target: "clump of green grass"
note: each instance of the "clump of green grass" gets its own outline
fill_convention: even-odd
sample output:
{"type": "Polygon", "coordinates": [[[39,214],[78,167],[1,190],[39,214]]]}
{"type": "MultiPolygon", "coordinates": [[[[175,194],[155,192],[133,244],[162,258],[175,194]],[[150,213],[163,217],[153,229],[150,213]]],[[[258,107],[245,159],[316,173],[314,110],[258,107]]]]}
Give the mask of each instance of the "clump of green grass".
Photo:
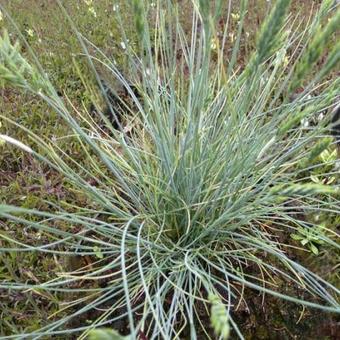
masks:
{"type": "MultiPolygon", "coordinates": [[[[121,126],[117,131],[99,111],[107,126],[104,132],[87,112],[81,112],[60,97],[46,75],[22,56],[18,45],[12,43],[5,33],[0,40],[0,79],[7,84],[20,87],[44,100],[66,121],[86,156],[83,163],[67,155],[58,145],[28,130],[29,146],[3,135],[1,140],[23,149],[59,172],[91,202],[91,206],[73,206],[71,212],[51,202],[49,211],[0,204],[1,219],[34,229],[54,240],[33,246],[8,237],[15,248],[5,247],[3,251],[35,251],[51,254],[57,259],[77,254],[90,259],[85,266],[69,269],[63,268],[48,281],[41,283],[23,283],[7,280],[0,285],[4,289],[69,293],[72,298],[61,307],[62,317],[29,334],[15,334],[15,338],[78,334],[83,338],[94,328],[110,325],[121,318],[127,320],[129,337],[134,338],[141,334],[151,338],[171,339],[187,332],[194,339],[204,332],[208,337],[219,336],[227,338],[231,329],[242,339],[242,333],[231,314],[246,297],[244,288],[249,288],[303,305],[340,313],[338,298],[339,290],[288,256],[286,250],[293,247],[280,236],[311,228],[316,224],[298,215],[317,212],[337,214],[339,210],[339,186],[311,183],[298,175],[310,167],[307,161],[301,170],[301,159],[307,159],[327,132],[325,121],[314,128],[304,128],[299,120],[333,104],[340,81],[322,81],[337,63],[326,62],[321,70],[313,74],[308,55],[316,42],[315,34],[329,40],[340,17],[336,12],[323,32],[321,22],[331,11],[331,3],[327,0],[311,23],[302,33],[289,32],[288,0],[278,0],[259,33],[257,47],[243,71],[236,68],[240,39],[232,46],[227,46],[228,24],[219,35],[215,24],[223,7],[222,1],[193,1],[191,31],[186,31],[179,20],[178,7],[171,1],[158,0],[153,7],[142,1],[133,1],[140,46],[137,50],[130,46],[122,24],[123,46],[130,63],[131,77],[140,92],[138,97],[114,63],[97,49],[95,58],[88,51],[92,44],[75,31],[96,77],[96,66],[100,64],[127,89],[134,102],[133,107],[124,106],[131,120],[129,127],[121,126]],[[278,280],[292,284],[305,292],[304,297],[284,294],[277,289],[278,280]],[[69,326],[71,321],[90,311],[101,312],[91,323],[74,328],[69,326]],[[288,98],[301,82],[309,83],[291,103],[288,98]],[[203,307],[207,316],[211,316],[211,329],[198,309],[203,307]],[[231,65],[223,52],[231,47],[231,65]],[[322,91],[309,100],[308,96],[322,86],[322,91]],[[312,79],[305,79],[308,70],[312,79]]],[[[324,243],[339,250],[334,231],[325,227],[318,238],[324,243]]],[[[243,15],[247,7],[247,1],[242,1],[243,15]]],[[[313,56],[313,63],[321,56],[313,56]]]]}

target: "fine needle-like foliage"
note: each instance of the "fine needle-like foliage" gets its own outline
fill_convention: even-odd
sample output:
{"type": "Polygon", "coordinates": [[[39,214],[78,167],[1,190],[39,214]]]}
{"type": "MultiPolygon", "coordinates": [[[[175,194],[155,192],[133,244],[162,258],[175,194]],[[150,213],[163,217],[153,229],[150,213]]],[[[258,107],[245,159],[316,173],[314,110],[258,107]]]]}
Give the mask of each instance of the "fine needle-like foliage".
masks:
{"type": "MultiPolygon", "coordinates": [[[[117,319],[126,319],[130,338],[162,339],[215,337],[228,338],[232,331],[241,339],[242,334],[232,314],[247,297],[248,288],[309,307],[339,313],[338,289],[288,256],[287,248],[294,252],[290,235],[316,226],[316,222],[308,217],[316,213],[339,214],[339,184],[335,181],[330,185],[305,181],[310,167],[323,167],[315,160],[325,148],[333,148],[332,141],[325,142],[329,129],[327,116],[314,127],[301,125],[300,121],[332,107],[340,87],[339,80],[324,80],[339,62],[339,46],[328,45],[336,28],[340,26],[340,14],[331,1],[325,1],[307,26],[292,30],[294,19],[289,16],[289,0],[277,0],[259,31],[256,48],[246,65],[240,68],[237,63],[247,6],[247,0],[242,0],[238,36],[233,44],[227,39],[230,27],[226,25],[223,32],[217,32],[215,24],[221,15],[230,17],[230,7],[224,1],[192,0],[191,26],[184,25],[175,1],[167,0],[149,1],[133,0],[132,7],[138,40],[132,47],[122,19],[122,33],[130,70],[129,79],[124,77],[115,63],[98,50],[90,54],[96,48],[75,30],[90,66],[98,79],[97,68],[104,68],[106,76],[114,78],[125,87],[133,102],[133,106],[121,101],[129,118],[128,128],[121,123],[115,107],[110,107],[118,129],[99,111],[98,115],[107,123],[104,130],[90,114],[75,108],[58,94],[38,65],[30,64],[5,32],[0,39],[0,79],[4,84],[19,87],[41,98],[69,124],[84,152],[84,164],[72,159],[53,142],[26,130],[31,142],[28,147],[3,135],[2,140],[18,146],[60,173],[91,202],[91,206],[71,206],[67,209],[51,203],[48,212],[0,204],[0,220],[39,230],[45,243],[33,245],[0,233],[7,245],[2,252],[41,252],[54,257],[59,265],[62,258],[75,254],[92,258],[91,263],[70,271],[61,266],[51,274],[48,282],[28,282],[2,281],[0,288],[60,294],[66,299],[57,315],[51,316],[50,322],[29,334],[16,334],[5,338],[22,339],[78,335],[82,340],[95,328],[112,326],[117,319]],[[70,326],[75,319],[92,311],[96,318],[75,328],[70,326]],[[289,285],[297,288],[289,293],[280,291],[280,286],[289,285]],[[320,68],[320,60],[327,52],[328,57],[320,68]]],[[[336,250],[340,248],[335,231],[325,226],[319,236],[321,242],[336,250]]]]}

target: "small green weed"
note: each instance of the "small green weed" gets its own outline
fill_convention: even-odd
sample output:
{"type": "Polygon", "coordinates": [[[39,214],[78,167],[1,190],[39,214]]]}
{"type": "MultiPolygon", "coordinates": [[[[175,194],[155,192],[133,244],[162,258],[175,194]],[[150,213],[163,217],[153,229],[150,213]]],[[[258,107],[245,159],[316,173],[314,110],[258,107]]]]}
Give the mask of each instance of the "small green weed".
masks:
{"type": "Polygon", "coordinates": [[[302,246],[306,247],[310,250],[311,250],[313,254],[318,255],[319,251],[318,246],[323,245],[324,243],[323,238],[325,237],[324,232],[324,226],[321,226],[317,227],[313,227],[307,228],[299,227],[296,231],[296,233],[291,234],[292,239],[293,239],[300,242],[302,246]]]}

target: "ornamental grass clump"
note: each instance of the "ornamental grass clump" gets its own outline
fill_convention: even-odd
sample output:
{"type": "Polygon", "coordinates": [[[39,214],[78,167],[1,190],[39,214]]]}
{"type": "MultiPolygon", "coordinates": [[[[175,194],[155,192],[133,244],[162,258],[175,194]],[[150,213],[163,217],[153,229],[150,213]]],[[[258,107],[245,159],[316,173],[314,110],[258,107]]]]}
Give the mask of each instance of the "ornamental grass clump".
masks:
{"type": "MultiPolygon", "coordinates": [[[[233,46],[227,39],[230,27],[225,24],[223,32],[216,32],[216,22],[223,16],[230,17],[230,8],[221,1],[192,1],[189,28],[184,24],[175,1],[159,0],[149,7],[148,2],[134,0],[135,22],[138,32],[138,44],[129,44],[127,33],[122,30],[130,70],[129,79],[124,77],[117,65],[97,49],[95,57],[88,52],[96,48],[76,31],[90,66],[101,85],[97,70],[99,66],[125,87],[134,104],[129,106],[121,99],[129,120],[129,128],[118,123],[118,130],[99,112],[107,127],[103,130],[91,115],[74,107],[59,96],[39,67],[29,64],[5,33],[0,40],[0,79],[8,85],[18,86],[46,101],[69,125],[84,151],[84,163],[74,160],[58,148],[58,144],[26,130],[32,155],[62,174],[72,186],[88,198],[91,206],[74,206],[68,210],[51,203],[48,211],[22,208],[1,203],[0,216],[2,220],[38,230],[44,237],[45,243],[33,245],[0,234],[9,244],[2,251],[42,252],[54,257],[59,265],[62,258],[76,254],[92,259],[88,264],[73,270],[62,269],[51,274],[50,281],[27,283],[7,280],[0,284],[3,289],[56,293],[66,297],[58,313],[52,316],[50,322],[29,334],[17,334],[6,338],[36,338],[59,335],[65,337],[74,333],[84,338],[96,327],[114,327],[116,320],[125,319],[130,338],[162,339],[215,337],[228,338],[231,332],[243,338],[233,314],[246,299],[248,288],[308,307],[340,313],[339,290],[289,256],[295,250],[290,235],[318,225],[310,216],[317,213],[339,214],[339,182],[328,185],[307,181],[305,174],[311,166],[322,168],[322,164],[310,164],[307,160],[324,139],[329,137],[328,115],[316,126],[302,126],[299,121],[332,107],[338,93],[340,79],[324,80],[336,65],[334,56],[339,54],[339,45],[333,48],[329,43],[339,18],[339,10],[332,8],[332,2],[326,1],[307,27],[292,30],[294,19],[289,14],[289,0],[277,0],[257,36],[257,47],[246,65],[238,66],[247,2],[242,0],[238,35],[233,46]],[[319,42],[318,37],[323,37],[322,47],[332,60],[314,68],[321,55],[311,54],[310,49],[319,42]],[[91,321],[71,328],[72,321],[85,314],[89,317],[95,315],[91,321]],[[279,288],[288,284],[297,288],[289,293],[279,288]],[[296,95],[292,92],[303,82],[304,87],[296,95]],[[131,86],[131,80],[138,91],[138,96],[131,86]],[[218,42],[212,50],[212,41],[218,42]]],[[[325,226],[319,237],[323,245],[339,250],[335,231],[325,226]]],[[[111,107],[114,119],[119,122],[117,111],[111,107]]],[[[334,147],[334,142],[327,142],[328,149],[334,147]]]]}

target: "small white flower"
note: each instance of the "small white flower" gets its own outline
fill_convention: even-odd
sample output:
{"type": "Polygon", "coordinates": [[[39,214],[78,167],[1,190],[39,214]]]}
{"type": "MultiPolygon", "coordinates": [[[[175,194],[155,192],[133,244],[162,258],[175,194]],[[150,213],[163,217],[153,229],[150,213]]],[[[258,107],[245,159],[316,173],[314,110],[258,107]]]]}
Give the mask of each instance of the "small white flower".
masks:
{"type": "Polygon", "coordinates": [[[126,50],[126,46],[125,42],[122,41],[120,44],[121,48],[124,50],[126,50]]]}
{"type": "Polygon", "coordinates": [[[113,6],[113,10],[114,12],[118,11],[119,7],[119,5],[118,4],[114,4],[113,6]]]}
{"type": "Polygon", "coordinates": [[[155,2],[151,2],[150,6],[153,7],[157,6],[156,5],[155,2]]]}
{"type": "Polygon", "coordinates": [[[90,8],[88,9],[91,14],[96,18],[97,16],[97,14],[94,8],[95,7],[90,6],[92,7],[88,7],[90,8]]]}
{"type": "Polygon", "coordinates": [[[0,21],[4,20],[3,19],[3,15],[0,9],[0,21]]]}
{"type": "Polygon", "coordinates": [[[231,16],[233,20],[238,21],[240,19],[240,15],[237,13],[231,13],[231,16]]]}
{"type": "Polygon", "coordinates": [[[27,29],[26,31],[29,36],[32,37],[34,36],[34,33],[33,29],[27,29]]]}

